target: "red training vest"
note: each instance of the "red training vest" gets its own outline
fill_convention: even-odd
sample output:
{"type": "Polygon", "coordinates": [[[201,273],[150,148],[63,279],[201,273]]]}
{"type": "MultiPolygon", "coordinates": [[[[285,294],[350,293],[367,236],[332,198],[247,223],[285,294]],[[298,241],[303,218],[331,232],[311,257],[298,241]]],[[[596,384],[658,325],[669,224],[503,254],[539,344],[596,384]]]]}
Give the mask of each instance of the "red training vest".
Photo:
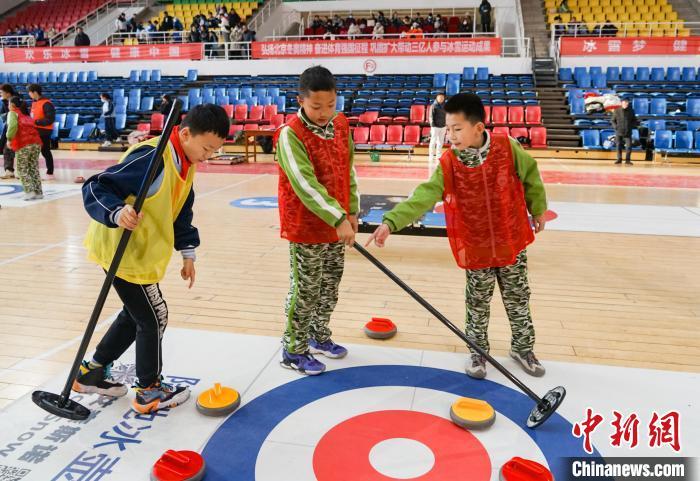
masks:
{"type": "MultiPolygon", "coordinates": [[[[334,118],[334,139],[324,140],[309,130],[298,116],[291,118],[285,125],[291,128],[304,145],[313,166],[316,178],[327,189],[329,196],[337,200],[346,213],[349,213],[350,191],[350,175],[349,124],[344,114],[340,113],[334,118]]],[[[329,225],[304,206],[300,198],[296,195],[286,174],[280,167],[278,191],[281,237],[292,242],[314,244],[337,242],[339,240],[335,227],[329,225]]],[[[275,137],[276,143],[281,128],[275,137]]]]}
{"type": "Polygon", "coordinates": [[[448,236],[455,260],[460,267],[471,270],[506,266],[514,263],[517,255],[528,245],[534,241],[534,234],[530,222],[524,196],[524,189],[515,169],[511,145],[507,135],[492,133],[490,149],[485,162],[479,167],[472,168],[465,166],[450,149],[440,159],[444,177],[444,190],[443,197],[448,236]]]}
{"type": "Polygon", "coordinates": [[[17,130],[15,136],[10,142],[10,148],[16,152],[25,147],[32,144],[37,144],[41,145],[42,142],[33,119],[27,115],[17,112],[18,122],[17,130]]]}

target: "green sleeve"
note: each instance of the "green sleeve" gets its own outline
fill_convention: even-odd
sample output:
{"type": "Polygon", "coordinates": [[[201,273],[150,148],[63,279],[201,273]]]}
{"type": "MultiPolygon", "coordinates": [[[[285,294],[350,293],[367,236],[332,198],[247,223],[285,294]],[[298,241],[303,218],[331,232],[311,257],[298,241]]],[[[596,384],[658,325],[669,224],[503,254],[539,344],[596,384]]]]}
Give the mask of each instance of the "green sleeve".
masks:
{"type": "Polygon", "coordinates": [[[291,128],[284,126],[278,140],[277,153],[279,164],[289,180],[295,193],[306,207],[330,226],[337,227],[346,219],[346,213],[337,200],[330,196],[326,188],[318,181],[304,145],[291,128]]]}
{"type": "Polygon", "coordinates": [[[547,209],[547,202],[545,188],[535,159],[532,157],[522,148],[517,140],[511,139],[515,167],[518,176],[524,186],[525,198],[528,210],[534,217],[543,214],[547,209]]]}
{"type": "Polygon", "coordinates": [[[360,197],[357,186],[356,173],[354,165],[354,155],[355,151],[354,144],[352,137],[349,137],[350,166],[350,210],[349,214],[353,215],[357,215],[360,209],[360,197]]]}
{"type": "Polygon", "coordinates": [[[7,129],[6,136],[8,140],[12,140],[15,136],[17,132],[18,126],[18,117],[16,112],[8,112],[7,121],[7,129]]]}
{"type": "Polygon", "coordinates": [[[393,233],[400,230],[420,218],[423,214],[434,206],[436,202],[442,199],[444,188],[444,180],[442,170],[439,164],[436,170],[428,181],[421,184],[414,191],[410,198],[398,204],[389,212],[384,215],[383,220],[390,228],[393,233]]]}

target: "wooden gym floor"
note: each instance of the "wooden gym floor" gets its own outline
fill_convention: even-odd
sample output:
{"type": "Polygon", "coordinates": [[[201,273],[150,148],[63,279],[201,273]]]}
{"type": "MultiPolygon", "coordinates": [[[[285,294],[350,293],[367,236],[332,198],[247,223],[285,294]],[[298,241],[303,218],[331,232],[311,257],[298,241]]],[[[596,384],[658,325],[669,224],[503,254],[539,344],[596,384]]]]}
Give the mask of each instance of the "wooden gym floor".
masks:
{"type": "MultiPolygon", "coordinates": [[[[700,334],[697,329],[700,314],[700,237],[626,234],[549,230],[541,233],[529,251],[532,308],[537,335],[536,352],[545,364],[549,360],[700,372],[700,334]]],[[[0,215],[0,408],[69,368],[104,276],[100,269],[86,261],[82,240],[88,221],[79,195],[74,195],[24,208],[2,207],[0,215]]],[[[228,203],[242,197],[275,196],[277,180],[269,155],[260,157],[267,162],[253,166],[218,166],[198,175],[196,182],[195,224],[201,232],[196,285],[189,291],[179,276],[180,261],[176,255],[162,287],[170,309],[170,326],[279,336],[284,325],[283,304],[288,284],[287,243],[278,238],[277,210],[236,209],[228,203]]],[[[694,208],[700,222],[700,168],[688,166],[648,164],[617,168],[607,161],[540,159],[550,201],[694,208]]],[[[337,342],[370,343],[361,328],[371,316],[389,317],[399,325],[399,334],[385,345],[443,351],[465,351],[459,340],[356,252],[348,252],[339,305],[331,322],[337,342]]],[[[376,255],[458,325],[464,319],[464,273],[454,265],[445,238],[393,236],[384,250],[372,249],[376,255]]],[[[365,194],[408,194],[423,177],[425,158],[415,157],[408,166],[364,167],[360,172],[360,191],[365,194]]],[[[57,151],[57,184],[70,183],[76,175],[88,176],[117,157],[113,154],[57,151]]],[[[504,356],[508,350],[510,329],[496,292],[490,328],[493,354],[504,356]]],[[[110,318],[121,306],[114,294],[110,295],[93,342],[98,341],[110,318]]],[[[647,223],[661,221],[650,211],[647,223]]]]}

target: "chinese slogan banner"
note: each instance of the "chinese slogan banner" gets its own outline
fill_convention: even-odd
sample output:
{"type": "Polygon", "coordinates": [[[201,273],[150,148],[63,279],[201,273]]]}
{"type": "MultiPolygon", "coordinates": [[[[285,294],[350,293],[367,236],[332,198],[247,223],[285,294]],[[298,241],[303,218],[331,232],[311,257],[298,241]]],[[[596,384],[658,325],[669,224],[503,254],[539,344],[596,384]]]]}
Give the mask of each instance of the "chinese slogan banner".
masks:
{"type": "Polygon", "coordinates": [[[9,63],[14,62],[44,63],[55,62],[91,62],[180,59],[195,60],[203,59],[203,44],[177,44],[175,45],[154,45],[120,46],[68,47],[22,48],[4,48],[4,54],[5,62],[9,63]]]}
{"type": "Polygon", "coordinates": [[[700,37],[632,37],[624,38],[578,37],[561,37],[560,54],[564,56],[618,55],[700,55],[700,37]]]}
{"type": "Polygon", "coordinates": [[[252,52],[254,58],[331,57],[358,56],[410,56],[423,55],[427,56],[446,55],[501,55],[501,38],[484,38],[407,39],[396,39],[374,40],[370,39],[356,40],[290,41],[254,42],[252,52]]]}

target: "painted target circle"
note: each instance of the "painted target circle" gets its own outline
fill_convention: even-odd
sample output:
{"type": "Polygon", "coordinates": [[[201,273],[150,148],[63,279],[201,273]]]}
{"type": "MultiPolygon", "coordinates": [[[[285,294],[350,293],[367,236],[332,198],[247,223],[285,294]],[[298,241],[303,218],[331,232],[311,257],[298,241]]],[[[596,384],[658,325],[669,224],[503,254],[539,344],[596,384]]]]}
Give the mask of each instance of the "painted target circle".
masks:
{"type": "Polygon", "coordinates": [[[457,480],[468,471],[471,481],[489,481],[491,473],[491,463],[485,448],[473,434],[458,427],[446,419],[430,414],[421,412],[391,410],[393,411],[377,411],[353,417],[338,425],[326,433],[314,450],[313,466],[317,481],[338,481],[340,473],[352,473],[353,478],[365,481],[384,481],[388,479],[418,479],[422,481],[436,481],[457,480]],[[428,471],[417,476],[408,475],[404,477],[388,476],[371,461],[371,452],[383,443],[394,439],[411,440],[427,448],[434,458],[428,471]]]}
{"type": "Polygon", "coordinates": [[[11,195],[18,192],[22,192],[22,187],[18,185],[13,185],[9,184],[11,185],[0,185],[0,195],[11,195]]]}
{"type": "MultiPolygon", "coordinates": [[[[330,422],[319,415],[319,426],[297,417],[304,410],[315,412],[315,404],[358,393],[363,396],[372,389],[394,389],[419,388],[439,395],[477,398],[488,402],[498,413],[497,424],[511,425],[520,440],[497,439],[507,449],[521,445],[524,438],[538,450],[541,461],[548,466],[556,479],[565,479],[570,468],[567,457],[600,459],[600,453],[586,454],[579,440],[571,436],[572,424],[555,412],[547,422],[535,430],[524,428],[525,422],[534,403],[523,394],[511,388],[489,380],[474,380],[459,372],[433,368],[403,365],[380,365],[347,368],[326,372],[322,376],[302,378],[276,387],[249,401],[226,420],[212,436],[203,451],[208,467],[207,481],[224,481],[230,479],[233,472],[240,481],[261,481],[270,477],[258,476],[256,468],[269,466],[272,456],[276,456],[281,446],[291,447],[289,443],[274,443],[268,438],[282,424],[291,424],[297,443],[306,445],[309,453],[323,445],[323,438],[354,417],[361,417],[372,411],[368,404],[352,412],[337,410],[330,422]],[[316,430],[315,438],[306,432],[316,430]]],[[[384,430],[384,439],[401,438],[392,431],[384,430]]],[[[428,404],[415,407],[412,411],[431,412],[428,404]]],[[[297,456],[288,453],[288,461],[300,463],[297,456]]],[[[477,432],[477,437],[485,445],[487,453],[493,448],[482,441],[477,432]]],[[[278,456],[275,463],[278,467],[282,461],[278,456]]],[[[498,467],[496,460],[492,459],[491,465],[498,467]]],[[[377,406],[378,410],[385,411],[387,407],[377,406]]],[[[461,430],[460,435],[468,435],[467,431],[461,430]]],[[[433,469],[438,467],[438,456],[433,469]]],[[[487,429],[485,436],[491,435],[487,429]]],[[[434,452],[429,444],[424,443],[434,452]]]]}

